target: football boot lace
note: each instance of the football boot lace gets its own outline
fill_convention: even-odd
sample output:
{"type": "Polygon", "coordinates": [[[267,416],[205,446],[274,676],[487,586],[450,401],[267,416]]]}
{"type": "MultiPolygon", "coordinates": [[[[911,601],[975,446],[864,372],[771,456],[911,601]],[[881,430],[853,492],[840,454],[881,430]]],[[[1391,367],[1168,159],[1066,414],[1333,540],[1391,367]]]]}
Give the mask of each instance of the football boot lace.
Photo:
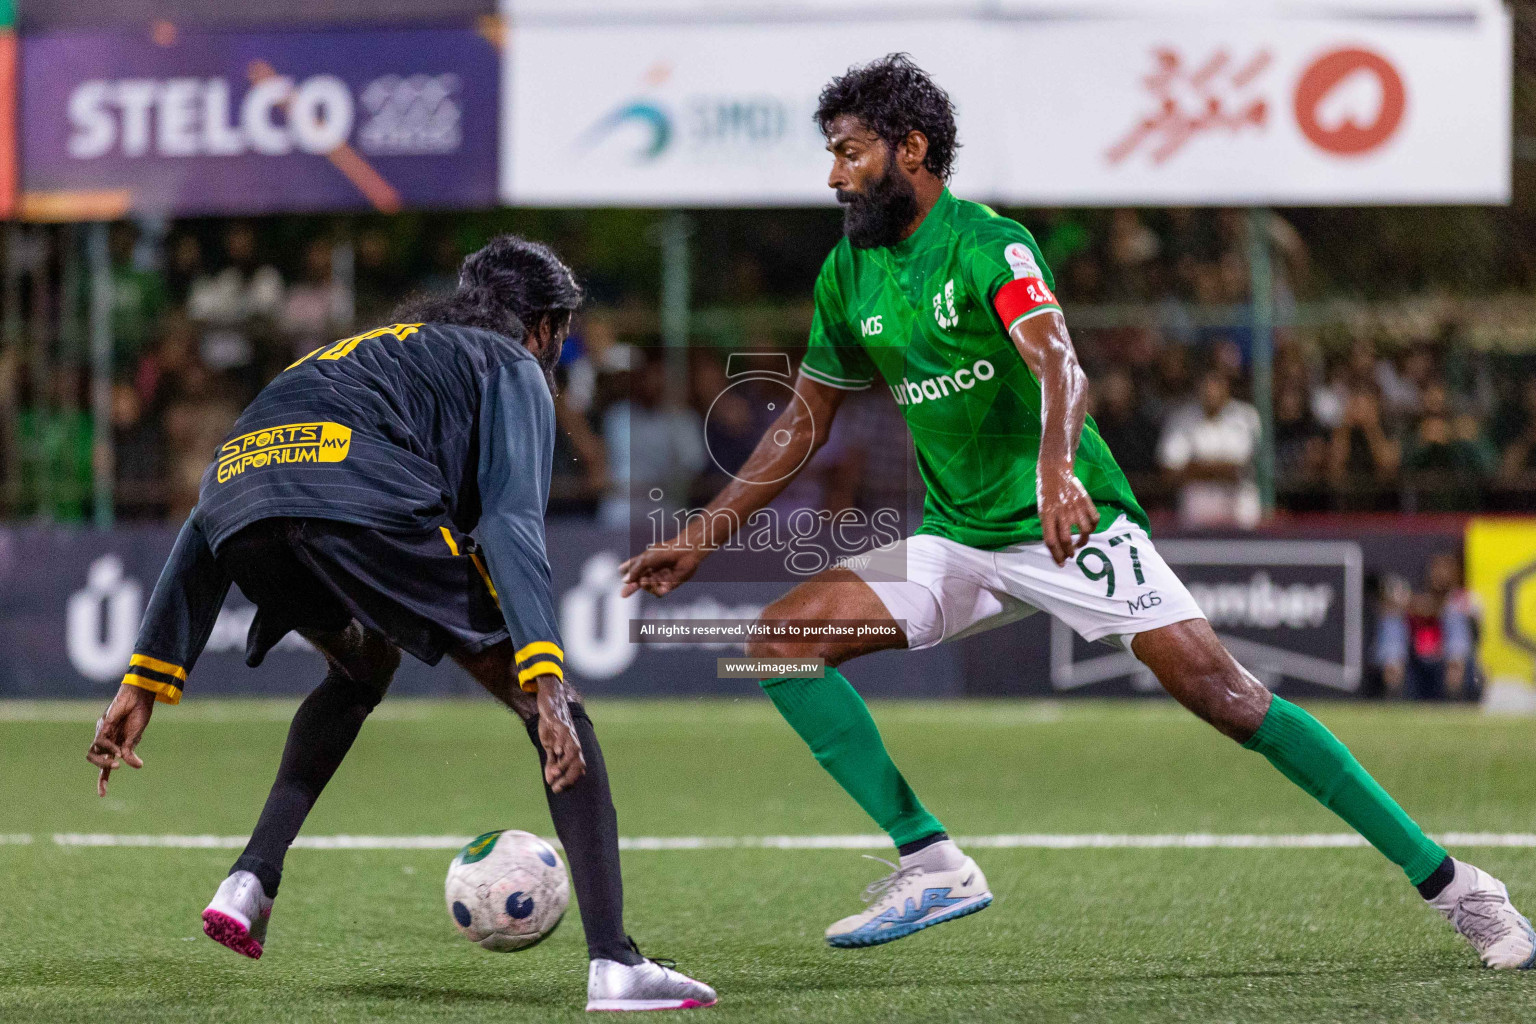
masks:
{"type": "Polygon", "coordinates": [[[865,859],[875,860],[893,869],[890,874],[869,884],[861,897],[866,904],[874,905],[885,898],[904,879],[921,872],[921,868],[913,867],[903,868],[896,864],[882,858],[866,854],[865,859]]]}

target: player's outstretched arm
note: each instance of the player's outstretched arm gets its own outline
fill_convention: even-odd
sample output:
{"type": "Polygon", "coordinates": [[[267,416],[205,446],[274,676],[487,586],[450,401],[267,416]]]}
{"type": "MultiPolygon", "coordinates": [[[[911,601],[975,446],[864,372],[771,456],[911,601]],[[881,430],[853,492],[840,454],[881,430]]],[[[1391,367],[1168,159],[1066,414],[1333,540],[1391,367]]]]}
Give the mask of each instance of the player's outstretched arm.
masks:
{"type": "Polygon", "coordinates": [[[1058,565],[1064,565],[1077,548],[1085,544],[1099,523],[1100,514],[1072,469],[1086,415],[1087,379],[1079,364],[1062,313],[1051,311],[1016,322],[1009,336],[1042,387],[1042,427],[1037,476],[1037,497],[1044,542],[1058,565]]]}
{"type": "Polygon", "coordinates": [[[135,751],[150,718],[154,702],[179,703],[188,675],[206,644],[231,583],[220,568],[193,512],[184,524],[152,594],[120,690],[97,724],[95,736],[87,752],[87,760],[99,769],[97,795],[105,796],[111,771],[125,763],[136,769],[144,764],[135,751]]]}
{"type": "Polygon", "coordinates": [[[516,692],[535,693],[539,715],[539,740],[546,753],[545,780],[558,794],[581,778],[585,771],[584,757],[569,708],[572,695],[564,681],[563,650],[554,604],[551,572],[547,558],[543,518],[547,505],[554,444],[555,408],[539,365],[534,360],[520,360],[501,368],[487,380],[480,415],[480,460],[477,480],[483,508],[474,534],[485,552],[486,566],[506,622],[514,650],[504,677],[487,680],[481,673],[472,673],[500,700],[517,710],[521,698],[516,692]]]}
{"type": "Polygon", "coordinates": [[[847,392],[815,381],[802,374],[796,379],[795,392],[799,397],[769,427],[742,468],[706,508],[704,516],[692,516],[682,534],[652,546],[620,565],[624,598],[641,589],[662,597],[690,578],[704,558],[725,542],[755,513],[771,504],[826,442],[831,423],[847,392]]]}

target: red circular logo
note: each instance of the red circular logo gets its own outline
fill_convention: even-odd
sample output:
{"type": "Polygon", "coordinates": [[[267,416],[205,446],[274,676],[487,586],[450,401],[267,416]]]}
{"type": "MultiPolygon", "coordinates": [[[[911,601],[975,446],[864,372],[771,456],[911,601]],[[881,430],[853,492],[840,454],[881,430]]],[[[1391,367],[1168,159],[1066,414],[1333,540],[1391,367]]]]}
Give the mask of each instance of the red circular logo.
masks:
{"type": "Polygon", "coordinates": [[[1389,140],[1401,125],[1406,109],[1406,90],[1402,78],[1392,64],[1378,54],[1362,49],[1349,48],[1330,52],[1314,61],[1299,80],[1295,97],[1295,113],[1302,132],[1313,144],[1330,153],[1342,156],[1359,156],[1376,149],[1389,140]],[[1325,103],[1347,82],[1362,74],[1371,76],[1378,83],[1381,98],[1374,122],[1366,125],[1359,124],[1352,113],[1346,113],[1334,123],[1325,124],[1321,113],[1325,103]]]}

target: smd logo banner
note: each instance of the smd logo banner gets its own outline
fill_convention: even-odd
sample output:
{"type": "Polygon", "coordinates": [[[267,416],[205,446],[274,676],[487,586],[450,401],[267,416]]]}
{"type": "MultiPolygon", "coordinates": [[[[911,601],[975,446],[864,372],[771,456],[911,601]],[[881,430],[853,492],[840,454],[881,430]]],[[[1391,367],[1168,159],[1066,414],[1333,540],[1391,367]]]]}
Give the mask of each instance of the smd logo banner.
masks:
{"type": "MultiPolygon", "coordinates": [[[[821,88],[850,64],[901,49],[909,52],[951,89],[964,89],[967,78],[966,25],[912,20],[769,22],[714,20],[586,24],[576,19],[519,20],[504,73],[502,197],[518,205],[830,204],[834,199],[826,183],[829,159],[813,115],[821,88]]],[[[985,167],[986,158],[962,162],[960,186],[985,167]]]]}
{"type": "Polygon", "coordinates": [[[23,39],[21,213],[29,219],[57,220],[118,217],[130,211],[168,214],[253,213],[292,210],[375,209],[388,212],[411,206],[470,207],[494,204],[499,58],[495,37],[469,28],[238,32],[190,32],[162,25],[152,34],[66,32],[23,39]]]}

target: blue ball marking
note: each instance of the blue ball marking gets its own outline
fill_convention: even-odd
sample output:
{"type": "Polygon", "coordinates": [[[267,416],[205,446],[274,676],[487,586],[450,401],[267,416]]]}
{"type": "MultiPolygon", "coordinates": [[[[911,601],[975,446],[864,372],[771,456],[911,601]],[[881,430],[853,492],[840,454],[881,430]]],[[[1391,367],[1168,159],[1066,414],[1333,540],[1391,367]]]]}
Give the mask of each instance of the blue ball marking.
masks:
{"type": "Polygon", "coordinates": [[[557,863],[556,857],[553,851],[549,848],[541,844],[538,850],[538,857],[548,866],[555,867],[557,863]]]}
{"type": "Polygon", "coordinates": [[[452,905],[452,912],[455,919],[460,926],[466,928],[470,926],[472,921],[472,914],[468,907],[461,901],[455,901],[452,905]]]}
{"type": "Polygon", "coordinates": [[[506,901],[506,910],[509,916],[515,919],[524,919],[533,913],[535,902],[531,896],[526,896],[520,891],[515,891],[509,895],[506,901]]]}

